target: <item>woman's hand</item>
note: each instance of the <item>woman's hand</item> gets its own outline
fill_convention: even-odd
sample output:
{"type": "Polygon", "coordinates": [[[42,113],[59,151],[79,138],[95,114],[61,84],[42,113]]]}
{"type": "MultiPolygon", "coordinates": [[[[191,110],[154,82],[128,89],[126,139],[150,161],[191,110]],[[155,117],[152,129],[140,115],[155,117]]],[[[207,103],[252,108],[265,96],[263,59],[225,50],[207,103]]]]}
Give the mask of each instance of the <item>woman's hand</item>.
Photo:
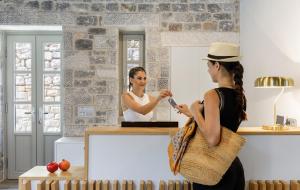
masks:
{"type": "Polygon", "coordinates": [[[192,113],[191,112],[186,104],[179,104],[181,105],[177,105],[176,107],[179,111],[179,113],[182,113],[188,117],[193,117],[192,113]]]}
{"type": "Polygon", "coordinates": [[[192,103],[190,107],[192,114],[193,115],[195,115],[197,113],[201,113],[203,111],[204,107],[203,103],[200,102],[202,101],[196,101],[192,103]]]}
{"type": "Polygon", "coordinates": [[[172,95],[171,91],[167,90],[168,89],[164,89],[162,90],[161,90],[158,96],[157,97],[157,98],[159,101],[166,97],[171,96],[172,96],[172,95]]]}

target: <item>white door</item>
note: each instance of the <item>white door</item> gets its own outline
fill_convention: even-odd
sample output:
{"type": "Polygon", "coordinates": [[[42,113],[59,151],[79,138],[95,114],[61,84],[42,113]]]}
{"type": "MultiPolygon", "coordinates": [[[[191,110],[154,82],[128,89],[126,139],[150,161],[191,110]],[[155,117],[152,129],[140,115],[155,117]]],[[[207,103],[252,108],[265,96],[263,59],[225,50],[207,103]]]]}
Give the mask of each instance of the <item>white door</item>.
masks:
{"type": "Polygon", "coordinates": [[[7,93],[8,113],[7,117],[8,131],[8,179],[15,179],[21,174],[37,165],[44,165],[48,162],[54,160],[54,141],[61,137],[62,132],[61,127],[61,61],[61,51],[62,39],[61,35],[27,35],[9,34],[7,37],[7,93]]]}

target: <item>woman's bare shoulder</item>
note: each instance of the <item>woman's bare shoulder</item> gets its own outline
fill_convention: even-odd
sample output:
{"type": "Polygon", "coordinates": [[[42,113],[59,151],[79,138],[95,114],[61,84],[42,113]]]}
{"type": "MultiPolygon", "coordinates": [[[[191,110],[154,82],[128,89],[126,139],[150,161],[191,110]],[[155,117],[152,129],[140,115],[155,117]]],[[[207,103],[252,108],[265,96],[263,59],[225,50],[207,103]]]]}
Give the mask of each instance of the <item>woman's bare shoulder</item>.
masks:
{"type": "Polygon", "coordinates": [[[210,90],[206,92],[205,91],[204,98],[205,99],[218,99],[218,95],[215,89],[212,89],[210,90]]]}

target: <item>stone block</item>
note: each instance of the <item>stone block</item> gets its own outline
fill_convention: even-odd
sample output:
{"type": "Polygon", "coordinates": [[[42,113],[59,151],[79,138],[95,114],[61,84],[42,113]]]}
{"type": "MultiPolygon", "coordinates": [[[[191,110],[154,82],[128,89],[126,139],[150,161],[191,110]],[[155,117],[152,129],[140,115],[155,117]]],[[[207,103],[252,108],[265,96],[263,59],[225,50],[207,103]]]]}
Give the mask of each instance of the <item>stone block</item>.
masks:
{"type": "Polygon", "coordinates": [[[226,12],[234,12],[235,8],[235,3],[224,3],[223,6],[223,10],[226,12]]]}
{"type": "Polygon", "coordinates": [[[64,100],[65,104],[75,105],[80,104],[91,104],[93,99],[91,95],[87,93],[87,90],[83,88],[75,88],[77,89],[69,88],[65,88],[65,95],[64,100]]]}
{"type": "Polygon", "coordinates": [[[170,70],[169,72],[170,68],[165,66],[163,67],[161,67],[161,74],[159,78],[161,77],[162,78],[169,78],[169,74],[170,70]]]}
{"type": "Polygon", "coordinates": [[[200,31],[201,29],[201,24],[199,23],[188,23],[183,25],[183,30],[186,31],[200,31]]]}
{"type": "Polygon", "coordinates": [[[203,3],[192,3],[190,4],[189,5],[189,10],[195,12],[205,12],[206,11],[205,6],[205,4],[203,3]]]}
{"type": "Polygon", "coordinates": [[[39,9],[39,1],[30,1],[25,4],[25,8],[35,9],[39,9]]]}
{"type": "Polygon", "coordinates": [[[107,3],[106,6],[106,10],[109,11],[113,11],[117,12],[119,9],[119,4],[117,3],[107,3]]]}
{"type": "Polygon", "coordinates": [[[231,21],[220,21],[219,25],[219,29],[220,31],[225,32],[234,31],[234,23],[231,21]]]}
{"type": "Polygon", "coordinates": [[[170,3],[160,3],[158,6],[158,11],[161,12],[170,11],[170,7],[171,7],[170,3]]]}
{"type": "Polygon", "coordinates": [[[87,125],[77,125],[71,124],[73,125],[65,125],[64,136],[69,137],[78,137],[76,136],[80,137],[84,136],[84,133],[85,129],[89,126],[87,125]]]}
{"type": "Polygon", "coordinates": [[[72,105],[68,105],[64,104],[63,106],[63,110],[64,114],[63,113],[64,118],[63,119],[65,124],[71,124],[73,120],[73,107],[72,105]]]}
{"type": "Polygon", "coordinates": [[[47,11],[51,11],[53,8],[53,1],[44,1],[42,2],[41,3],[41,9],[47,11]]]}
{"type": "Polygon", "coordinates": [[[180,23],[170,23],[169,26],[169,31],[173,32],[177,32],[182,31],[182,24],[180,23]]]}
{"type": "Polygon", "coordinates": [[[101,86],[99,87],[92,87],[88,88],[88,92],[91,94],[106,94],[107,92],[107,87],[105,86],[101,86]]]}
{"type": "Polygon", "coordinates": [[[187,12],[188,9],[188,5],[186,4],[172,4],[172,11],[177,12],[187,12]]]}
{"type": "Polygon", "coordinates": [[[168,85],[169,81],[167,78],[160,78],[157,80],[157,84],[158,90],[167,89],[169,88],[169,83],[168,85]]]}
{"type": "Polygon", "coordinates": [[[74,74],[74,78],[90,78],[95,76],[95,71],[75,71],[74,74]]]}
{"type": "Polygon", "coordinates": [[[215,20],[231,20],[231,14],[229,13],[216,13],[218,14],[214,14],[213,16],[215,20]]]}
{"type": "Polygon", "coordinates": [[[202,22],[210,20],[212,17],[210,13],[202,13],[195,16],[195,21],[198,22],[202,22]]]}
{"type": "Polygon", "coordinates": [[[69,69],[65,69],[64,72],[64,77],[63,75],[64,79],[64,87],[72,87],[73,85],[73,70],[69,69]]]}
{"type": "Polygon", "coordinates": [[[126,14],[114,13],[116,14],[105,14],[103,17],[103,24],[109,26],[127,26],[131,25],[136,26],[136,25],[145,26],[158,26],[159,24],[159,18],[157,14],[133,14],[128,13],[126,14]]]}
{"type": "Polygon", "coordinates": [[[74,80],[74,87],[89,87],[91,83],[91,80],[74,80]]]}
{"type": "Polygon", "coordinates": [[[151,49],[147,49],[146,52],[146,58],[147,62],[157,62],[159,59],[159,55],[157,51],[158,50],[153,48],[151,49]]]}
{"type": "Polygon", "coordinates": [[[220,4],[207,4],[207,8],[208,12],[213,13],[221,12],[222,11],[221,6],[220,4]]]}
{"type": "Polygon", "coordinates": [[[75,46],[77,50],[92,50],[93,46],[93,41],[91,40],[84,39],[80,39],[75,41],[75,46]]]}
{"type": "Polygon", "coordinates": [[[174,18],[175,22],[193,22],[193,18],[194,19],[192,14],[188,13],[176,13],[174,14],[175,20],[174,18]]]}
{"type": "Polygon", "coordinates": [[[121,11],[124,12],[135,12],[137,8],[136,5],[137,4],[132,3],[128,4],[130,3],[124,4],[126,3],[122,3],[121,6],[121,11]]]}
{"type": "Polygon", "coordinates": [[[76,18],[76,23],[77,25],[90,26],[94,26],[98,24],[98,20],[97,16],[80,16],[76,18]]]}
{"type": "Polygon", "coordinates": [[[73,12],[80,13],[85,13],[89,11],[89,4],[81,3],[73,3],[71,8],[73,12]]]}
{"type": "Polygon", "coordinates": [[[88,31],[89,34],[97,35],[101,35],[106,34],[106,29],[104,28],[89,28],[88,31]]]}
{"type": "Polygon", "coordinates": [[[68,50],[72,50],[73,48],[73,34],[70,32],[64,32],[63,35],[64,43],[64,47],[63,47],[65,51],[68,50]]]}
{"type": "Polygon", "coordinates": [[[138,11],[141,12],[153,12],[154,6],[153,4],[138,4],[138,11]]]}
{"type": "Polygon", "coordinates": [[[218,25],[218,23],[214,21],[210,21],[202,23],[203,29],[205,31],[217,31],[218,25]]]}
{"type": "Polygon", "coordinates": [[[101,69],[97,69],[96,74],[97,77],[102,78],[116,78],[118,77],[118,73],[116,69],[117,68],[99,68],[101,69]]]}
{"type": "Polygon", "coordinates": [[[100,64],[106,64],[106,57],[93,56],[89,58],[90,64],[97,64],[95,65],[100,64]]]}
{"type": "Polygon", "coordinates": [[[56,10],[63,11],[71,9],[70,8],[70,4],[68,3],[57,3],[56,6],[56,10]]]}
{"type": "Polygon", "coordinates": [[[161,48],[159,50],[159,60],[160,62],[165,61],[169,61],[170,57],[169,56],[169,50],[170,52],[169,48],[165,47],[161,48]]]}
{"type": "Polygon", "coordinates": [[[106,8],[105,5],[106,4],[99,3],[95,3],[91,5],[91,10],[97,12],[104,12],[106,8]]]}
{"type": "Polygon", "coordinates": [[[173,13],[167,12],[169,13],[162,13],[160,17],[162,21],[166,21],[165,22],[169,21],[173,21],[174,20],[173,13]]]}
{"type": "Polygon", "coordinates": [[[97,95],[95,96],[94,97],[94,104],[95,104],[103,109],[112,109],[114,106],[116,102],[116,97],[115,97],[112,95],[97,95]]]}

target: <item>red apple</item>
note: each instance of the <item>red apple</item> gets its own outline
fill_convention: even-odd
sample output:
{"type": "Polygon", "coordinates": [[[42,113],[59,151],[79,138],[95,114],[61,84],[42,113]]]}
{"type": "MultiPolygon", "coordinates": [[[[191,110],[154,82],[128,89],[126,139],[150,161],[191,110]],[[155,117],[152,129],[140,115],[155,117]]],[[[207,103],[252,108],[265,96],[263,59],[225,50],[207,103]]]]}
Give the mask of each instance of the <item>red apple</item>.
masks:
{"type": "Polygon", "coordinates": [[[60,165],[58,165],[61,170],[63,171],[67,171],[70,167],[70,162],[68,160],[62,159],[62,161],[58,164],[60,165]]]}
{"type": "Polygon", "coordinates": [[[58,168],[58,164],[55,162],[53,161],[47,164],[47,169],[50,173],[54,173],[58,168]]]}

